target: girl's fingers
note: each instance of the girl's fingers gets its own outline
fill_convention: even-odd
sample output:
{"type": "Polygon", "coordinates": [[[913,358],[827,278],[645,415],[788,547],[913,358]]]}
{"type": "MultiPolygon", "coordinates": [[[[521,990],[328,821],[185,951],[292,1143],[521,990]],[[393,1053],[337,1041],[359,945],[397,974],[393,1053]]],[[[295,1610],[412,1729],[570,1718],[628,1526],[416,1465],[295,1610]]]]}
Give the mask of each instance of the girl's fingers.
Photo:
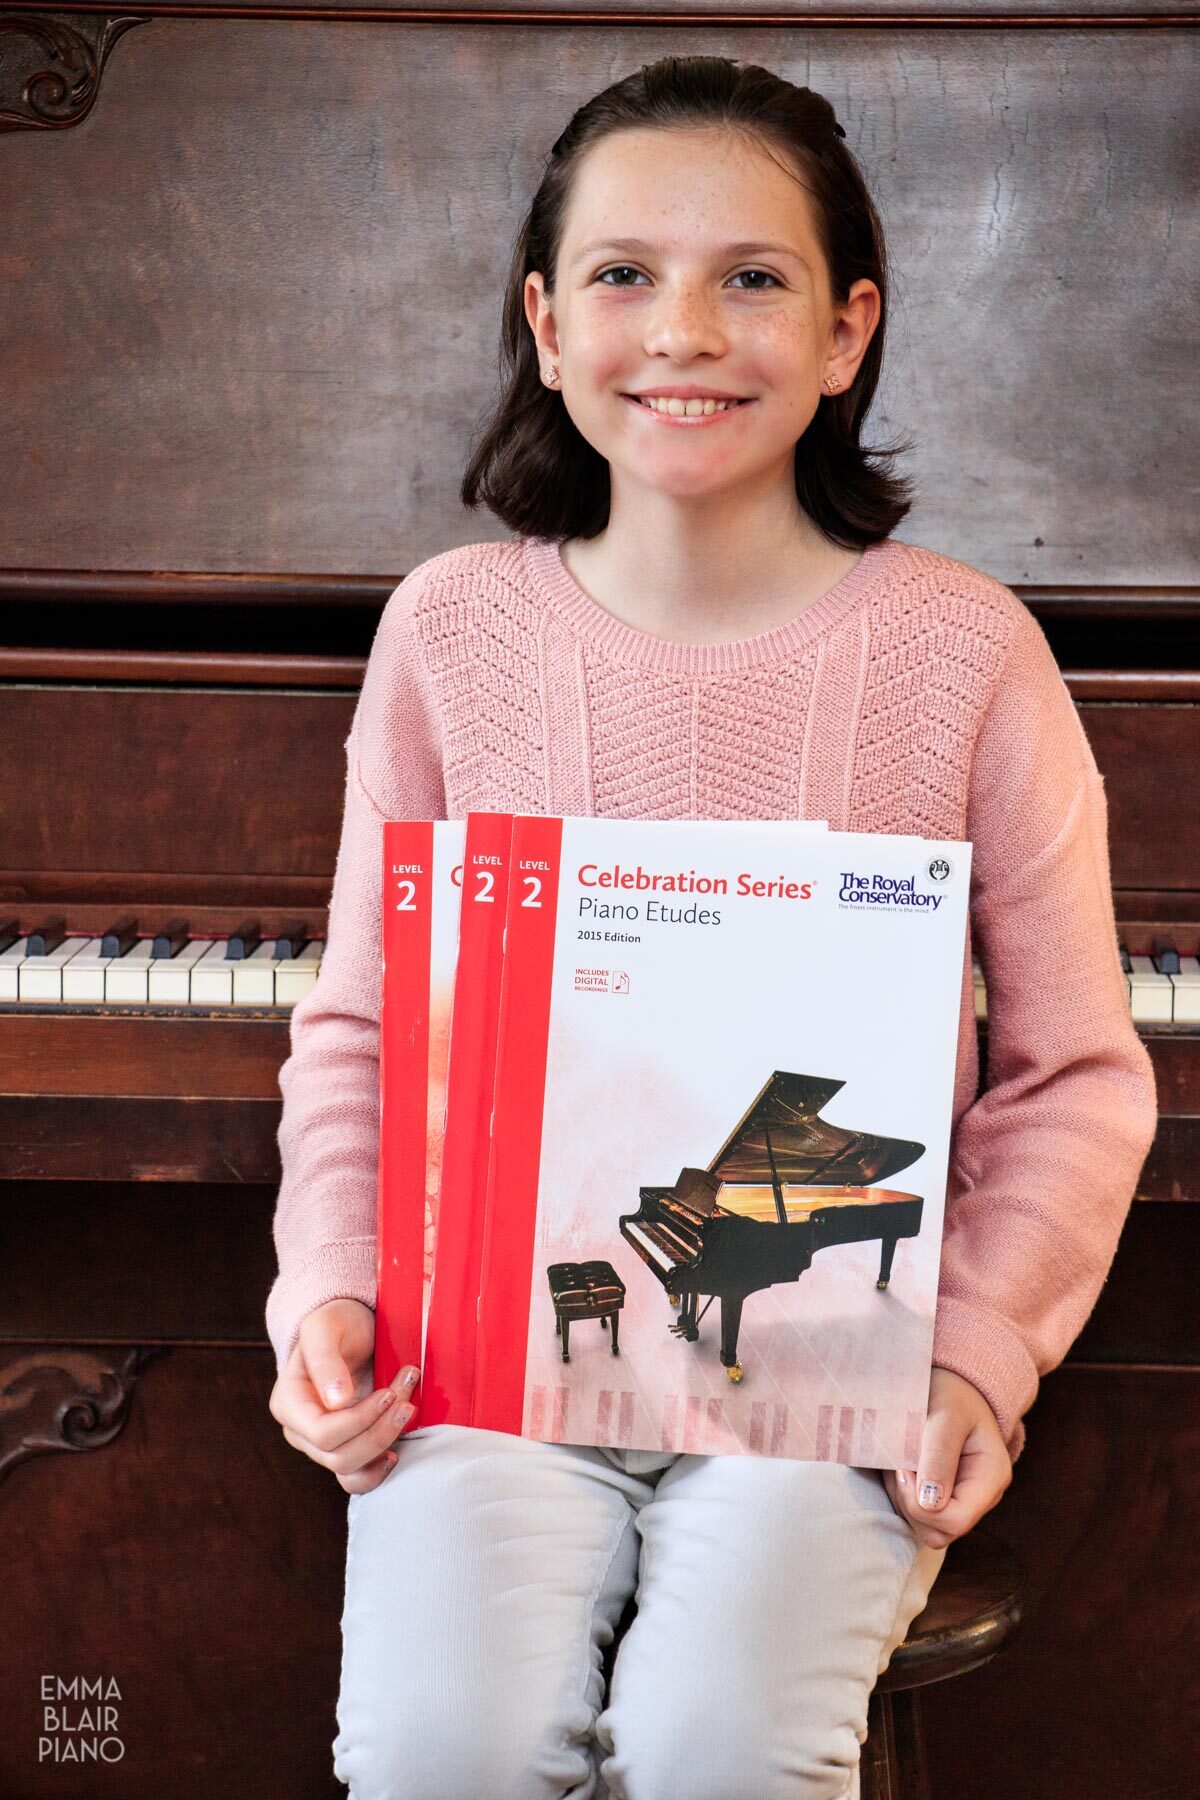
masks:
{"type": "Polygon", "coordinates": [[[272,1413],[283,1426],[288,1427],[318,1450],[332,1452],[357,1437],[380,1419],[409,1403],[419,1372],[410,1365],[390,1388],[373,1391],[352,1404],[327,1410],[322,1404],[311,1381],[302,1375],[285,1384],[280,1382],[272,1396],[272,1413]]]}
{"type": "Polygon", "coordinates": [[[935,1548],[943,1548],[954,1534],[955,1518],[946,1519],[951,1510],[949,1504],[933,1515],[917,1504],[917,1471],[888,1471],[885,1484],[895,1509],[913,1529],[922,1543],[935,1548]]]}
{"type": "Polygon", "coordinates": [[[359,1494],[369,1492],[380,1485],[395,1466],[397,1459],[395,1452],[388,1452],[383,1456],[366,1465],[362,1469],[349,1474],[339,1474],[337,1478],[344,1491],[353,1494],[359,1494]]]}
{"type": "Polygon", "coordinates": [[[328,1433],[329,1428],[322,1423],[327,1419],[331,1421],[333,1430],[346,1429],[343,1423],[348,1417],[352,1422],[349,1429],[354,1429],[353,1420],[369,1406],[373,1396],[369,1393],[357,1402],[329,1410],[321,1398],[311,1378],[301,1365],[282,1374],[273,1389],[269,1404],[270,1413],[283,1427],[289,1427],[315,1442],[323,1429],[328,1433]]]}
{"type": "Polygon", "coordinates": [[[317,1449],[332,1454],[372,1432],[380,1433],[375,1455],[381,1446],[390,1443],[401,1427],[394,1417],[407,1405],[407,1395],[393,1388],[376,1392],[352,1406],[319,1415],[303,1428],[303,1433],[317,1449]]]}
{"type": "Polygon", "coordinates": [[[416,1408],[407,1402],[386,1408],[381,1415],[370,1422],[366,1429],[328,1451],[310,1442],[300,1441],[299,1445],[311,1458],[339,1476],[356,1474],[378,1460],[381,1454],[394,1443],[411,1421],[416,1408]]]}
{"type": "Polygon", "coordinates": [[[926,1509],[918,1503],[917,1471],[888,1471],[885,1485],[895,1508],[915,1530],[923,1543],[940,1549],[957,1537],[965,1535],[999,1500],[1007,1483],[1000,1480],[998,1472],[990,1473],[980,1468],[961,1468],[951,1499],[938,1509],[926,1509]]]}

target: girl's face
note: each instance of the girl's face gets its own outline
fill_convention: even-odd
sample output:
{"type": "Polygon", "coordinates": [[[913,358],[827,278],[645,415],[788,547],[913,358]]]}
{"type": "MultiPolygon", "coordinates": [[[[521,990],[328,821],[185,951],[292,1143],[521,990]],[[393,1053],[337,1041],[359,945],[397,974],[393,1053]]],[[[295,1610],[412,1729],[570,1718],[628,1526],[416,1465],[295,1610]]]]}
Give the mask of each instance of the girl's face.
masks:
{"type": "Polygon", "coordinates": [[[681,499],[710,499],[731,488],[786,483],[794,496],[793,449],[815,415],[828,374],[846,391],[881,315],[879,289],[869,279],[855,282],[844,308],[835,309],[806,191],[771,155],[733,133],[707,129],[632,129],[608,136],[586,153],[578,168],[561,244],[555,295],[547,297],[540,272],[527,276],[524,299],[543,369],[559,370],[558,389],[576,428],[609,463],[613,484],[648,486],[681,499]],[[632,398],[676,386],[746,401],[694,424],[665,419],[632,398]]]}

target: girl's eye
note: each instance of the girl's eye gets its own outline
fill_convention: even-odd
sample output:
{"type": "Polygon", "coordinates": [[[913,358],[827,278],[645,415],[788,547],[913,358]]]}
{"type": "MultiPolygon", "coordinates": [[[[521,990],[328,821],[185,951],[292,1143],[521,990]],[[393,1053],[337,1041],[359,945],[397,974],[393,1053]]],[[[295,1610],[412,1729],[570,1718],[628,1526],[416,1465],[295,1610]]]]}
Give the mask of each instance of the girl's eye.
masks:
{"type": "MultiPolygon", "coordinates": [[[[615,265],[600,272],[595,279],[601,281],[605,281],[605,277],[614,274],[628,274],[637,275],[641,272],[629,265],[615,265]]],[[[769,272],[761,269],[751,269],[740,272],[731,279],[738,280],[750,275],[761,276],[775,285],[780,285],[777,278],[769,272]]],[[[746,292],[763,292],[764,288],[757,286],[740,290],[746,292]]],[[[633,284],[622,281],[605,283],[619,287],[629,286],[633,284]]]]}
{"type": "MultiPolygon", "coordinates": [[[[776,277],[767,271],[751,269],[739,272],[733,279],[740,280],[743,276],[754,275],[763,277],[774,285],[781,285],[776,277]]],[[[765,290],[759,287],[742,291],[760,292],[765,290]]]]}

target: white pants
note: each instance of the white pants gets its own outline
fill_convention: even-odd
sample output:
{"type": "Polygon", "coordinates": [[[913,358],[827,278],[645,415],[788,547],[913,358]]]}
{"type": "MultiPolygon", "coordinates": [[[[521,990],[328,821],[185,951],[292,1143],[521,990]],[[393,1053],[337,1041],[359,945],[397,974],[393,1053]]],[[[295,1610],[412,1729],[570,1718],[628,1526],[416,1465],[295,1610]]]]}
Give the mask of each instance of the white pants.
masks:
{"type": "Polygon", "coordinates": [[[407,1434],[393,1472],[375,1491],[349,1498],[342,1674],[333,1770],[355,1800],[753,1800],[858,1800],[858,1766],[871,1688],[927,1599],[946,1552],[926,1549],[892,1507],[878,1472],[834,1464],[744,1456],[664,1455],[659,1469],[639,1476],[624,1465],[638,1453],[550,1444],[457,1426],[433,1426],[407,1434]],[[606,1706],[601,1661],[628,1598],[636,1590],[637,1614],[618,1651],[606,1706]]]}

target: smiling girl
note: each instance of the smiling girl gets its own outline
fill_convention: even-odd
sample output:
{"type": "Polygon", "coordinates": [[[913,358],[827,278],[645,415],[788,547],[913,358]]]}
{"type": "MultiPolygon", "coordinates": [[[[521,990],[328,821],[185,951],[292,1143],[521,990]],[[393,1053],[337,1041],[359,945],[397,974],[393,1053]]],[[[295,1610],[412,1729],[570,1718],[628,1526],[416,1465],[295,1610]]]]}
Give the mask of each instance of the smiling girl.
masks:
{"type": "Polygon", "coordinates": [[[1150,1061],[1133,1028],[1116,948],[1102,779],[1043,634],[1011,590],[964,563],[893,537],[911,502],[886,453],[859,443],[881,371],[888,288],[880,221],[827,100],[756,67],[706,57],[663,59],[588,101],[555,144],[515,248],[502,314],[506,379],[462,483],[517,535],[438,554],[411,571],[384,610],[350,737],[343,830],[320,980],[294,1012],[280,1135],[284,1174],[274,1226],[280,1269],[266,1312],[279,1370],[270,1406],[289,1443],[333,1473],[351,1497],[335,1771],[356,1800],[679,1800],[843,1800],[856,1795],[870,1689],[929,1595],[949,1542],[972,1528],[1008,1488],[1040,1376],[1058,1364],[1088,1317],[1110,1263],[1157,1117],[1150,1061]],[[916,1468],[883,1472],[839,1463],[554,1445],[456,1426],[411,1427],[416,1370],[387,1394],[373,1393],[381,831],[384,819],[462,817],[468,809],[659,818],[826,818],[831,827],[973,841],[970,941],[964,961],[951,1157],[927,1420],[916,1468]],[[989,1000],[988,1081],[979,1095],[971,952],[983,963],[989,1000]],[[604,1695],[601,1655],[634,1591],[638,1607],[604,1695]]]}

